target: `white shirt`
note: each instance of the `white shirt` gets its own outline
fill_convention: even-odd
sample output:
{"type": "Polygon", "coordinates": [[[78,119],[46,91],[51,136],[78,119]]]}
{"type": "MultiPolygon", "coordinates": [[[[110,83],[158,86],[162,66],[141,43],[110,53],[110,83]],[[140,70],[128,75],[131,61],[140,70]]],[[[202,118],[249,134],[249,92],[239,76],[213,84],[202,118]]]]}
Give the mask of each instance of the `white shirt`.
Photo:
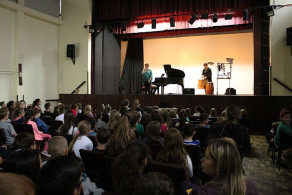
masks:
{"type": "Polygon", "coordinates": [[[191,158],[190,158],[188,154],[187,157],[188,168],[189,174],[189,178],[193,177],[193,170],[191,158]]]}
{"type": "Polygon", "coordinates": [[[74,127],[72,125],[68,131],[69,136],[70,135],[74,135],[73,136],[77,134],[78,130],[77,127],[74,127]]]}
{"type": "Polygon", "coordinates": [[[62,121],[64,124],[64,114],[61,114],[55,118],[55,120],[62,121]]]}
{"type": "Polygon", "coordinates": [[[93,147],[93,143],[92,142],[87,136],[83,135],[81,136],[79,136],[76,141],[73,147],[73,150],[76,156],[80,158],[81,158],[79,150],[82,149],[92,151],[93,147]]]}

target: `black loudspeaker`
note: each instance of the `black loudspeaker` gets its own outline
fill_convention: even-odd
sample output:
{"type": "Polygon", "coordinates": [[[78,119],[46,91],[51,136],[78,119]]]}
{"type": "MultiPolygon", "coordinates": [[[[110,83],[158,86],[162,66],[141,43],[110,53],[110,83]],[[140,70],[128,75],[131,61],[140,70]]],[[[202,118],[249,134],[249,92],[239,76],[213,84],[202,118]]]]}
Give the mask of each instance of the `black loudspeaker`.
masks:
{"type": "Polygon", "coordinates": [[[226,91],[225,95],[236,95],[236,90],[233,88],[227,88],[226,91]]]}
{"type": "Polygon", "coordinates": [[[194,95],[195,93],[195,89],[193,88],[184,88],[183,90],[183,94],[189,94],[194,95]]]}
{"type": "Polygon", "coordinates": [[[152,29],[156,29],[156,19],[152,19],[152,29]]]}
{"type": "Polygon", "coordinates": [[[67,57],[70,58],[75,58],[75,45],[73,44],[68,44],[67,47],[67,57]]]}
{"type": "Polygon", "coordinates": [[[292,46],[292,27],[288,28],[286,30],[286,43],[288,46],[292,46]]]}

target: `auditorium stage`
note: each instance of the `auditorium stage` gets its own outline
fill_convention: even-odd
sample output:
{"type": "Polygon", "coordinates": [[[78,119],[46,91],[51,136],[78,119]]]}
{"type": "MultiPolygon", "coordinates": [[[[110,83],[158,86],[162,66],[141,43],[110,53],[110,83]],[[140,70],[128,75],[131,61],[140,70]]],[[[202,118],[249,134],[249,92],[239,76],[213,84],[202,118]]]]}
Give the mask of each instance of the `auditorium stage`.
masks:
{"type": "Polygon", "coordinates": [[[141,95],[143,94],[130,95],[108,94],[110,95],[100,94],[91,95],[89,94],[80,94],[76,95],[66,94],[59,94],[59,101],[65,104],[70,104],[80,102],[84,107],[87,103],[91,105],[94,110],[101,104],[110,104],[113,109],[118,109],[122,100],[126,98],[130,100],[131,104],[134,99],[139,99],[142,108],[146,106],[157,106],[170,108],[174,107],[179,108],[190,108],[194,113],[195,106],[199,105],[205,108],[206,112],[209,112],[212,107],[216,108],[219,114],[227,107],[232,104],[236,104],[241,108],[247,109],[249,115],[252,119],[251,124],[251,133],[262,134],[266,134],[271,128],[271,122],[278,120],[280,109],[284,107],[292,109],[292,100],[291,96],[264,96],[242,95],[141,95]]]}

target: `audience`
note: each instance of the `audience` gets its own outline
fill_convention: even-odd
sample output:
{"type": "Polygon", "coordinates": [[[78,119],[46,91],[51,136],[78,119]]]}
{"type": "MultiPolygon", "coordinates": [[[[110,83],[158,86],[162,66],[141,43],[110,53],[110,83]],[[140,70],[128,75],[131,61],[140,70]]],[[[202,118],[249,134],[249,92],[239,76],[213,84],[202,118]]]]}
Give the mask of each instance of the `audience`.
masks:
{"type": "Polygon", "coordinates": [[[156,121],[151,121],[147,126],[146,133],[147,131],[147,136],[145,137],[143,141],[147,143],[159,144],[163,145],[164,139],[160,137],[161,130],[161,126],[160,122],[156,121]]]}
{"type": "Polygon", "coordinates": [[[193,136],[195,135],[195,128],[193,124],[189,123],[187,124],[185,124],[183,128],[183,135],[185,136],[184,143],[186,145],[196,145],[200,146],[200,141],[198,140],[193,140],[193,136]]]}
{"type": "Polygon", "coordinates": [[[14,111],[16,107],[16,105],[14,101],[10,101],[7,103],[7,107],[9,111],[9,115],[8,119],[12,119],[12,116],[14,111]]]}
{"type": "Polygon", "coordinates": [[[86,105],[84,109],[84,114],[89,117],[93,117],[92,110],[92,109],[91,105],[86,105]]]}
{"type": "Polygon", "coordinates": [[[14,142],[14,140],[17,135],[13,127],[10,123],[6,122],[8,120],[9,114],[9,110],[6,108],[1,108],[0,111],[0,128],[4,129],[5,134],[6,138],[6,145],[8,146],[12,146],[14,142]]]}
{"type": "Polygon", "coordinates": [[[64,114],[66,111],[65,105],[63,104],[61,104],[57,107],[59,107],[59,114],[55,119],[55,120],[62,121],[64,124],[64,114]]]}
{"type": "Polygon", "coordinates": [[[40,120],[41,110],[39,109],[35,109],[37,108],[33,109],[33,111],[34,119],[33,119],[37,125],[38,129],[43,132],[45,133],[49,133],[49,128],[46,124],[41,118],[40,120]]]}
{"type": "Polygon", "coordinates": [[[49,115],[49,117],[52,113],[51,112],[51,107],[52,109],[51,103],[47,103],[43,106],[45,107],[44,114],[45,115],[49,115]]]}
{"type": "Polygon", "coordinates": [[[96,151],[104,153],[104,154],[108,152],[107,151],[106,144],[107,144],[109,139],[111,136],[111,134],[109,130],[105,129],[99,129],[99,130],[96,135],[97,142],[98,144],[96,148],[93,148],[93,151],[96,151]]]}
{"type": "Polygon", "coordinates": [[[215,108],[211,108],[209,117],[211,118],[218,117],[218,114],[216,109],[215,108]]]}
{"type": "Polygon", "coordinates": [[[68,144],[66,138],[62,136],[55,136],[50,139],[52,140],[49,140],[48,152],[51,156],[51,158],[55,158],[59,156],[67,155],[68,153],[68,144]]]}
{"type": "Polygon", "coordinates": [[[22,124],[24,121],[24,117],[25,113],[24,109],[19,107],[19,108],[16,109],[13,114],[12,118],[12,122],[16,124],[22,124]]]}
{"type": "Polygon", "coordinates": [[[107,127],[110,131],[111,130],[115,131],[117,128],[118,123],[120,119],[120,113],[116,110],[112,110],[110,114],[109,124],[108,122],[107,127]]]}
{"type": "Polygon", "coordinates": [[[101,110],[97,110],[96,115],[97,121],[96,126],[97,132],[98,130],[98,129],[102,128],[106,128],[106,126],[105,122],[101,120],[103,118],[102,111],[101,110]]]}
{"type": "Polygon", "coordinates": [[[196,124],[195,128],[196,127],[197,128],[208,128],[212,127],[208,124],[209,122],[209,115],[205,113],[201,113],[199,117],[200,123],[201,124],[196,124]]]}
{"type": "Polygon", "coordinates": [[[64,124],[60,126],[59,130],[61,134],[76,135],[78,130],[76,126],[75,128],[75,118],[73,112],[70,110],[66,112],[64,116],[64,124]]]}
{"type": "Polygon", "coordinates": [[[16,136],[14,142],[14,147],[15,151],[30,149],[34,149],[35,150],[36,148],[34,135],[30,133],[26,132],[22,132],[16,136]]]}
{"type": "MultiPolygon", "coordinates": [[[[36,99],[33,101],[32,108],[33,109],[37,109],[41,110],[41,106],[42,103],[40,99],[36,99]]],[[[41,111],[41,112],[42,112],[43,111],[41,111]]]]}

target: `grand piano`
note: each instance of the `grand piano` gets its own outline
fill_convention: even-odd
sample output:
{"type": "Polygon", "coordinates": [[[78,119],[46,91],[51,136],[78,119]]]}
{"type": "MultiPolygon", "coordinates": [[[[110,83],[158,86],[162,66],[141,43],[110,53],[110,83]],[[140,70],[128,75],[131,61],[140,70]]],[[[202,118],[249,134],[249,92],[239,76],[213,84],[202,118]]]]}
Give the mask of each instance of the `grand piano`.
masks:
{"type": "Polygon", "coordinates": [[[168,85],[169,84],[176,84],[181,85],[183,91],[184,87],[184,80],[185,74],[182,70],[176,69],[171,68],[171,65],[169,64],[165,64],[164,67],[165,72],[167,76],[166,78],[164,77],[156,77],[153,83],[155,85],[159,88],[161,85],[161,94],[164,94],[164,86],[168,85]]]}

